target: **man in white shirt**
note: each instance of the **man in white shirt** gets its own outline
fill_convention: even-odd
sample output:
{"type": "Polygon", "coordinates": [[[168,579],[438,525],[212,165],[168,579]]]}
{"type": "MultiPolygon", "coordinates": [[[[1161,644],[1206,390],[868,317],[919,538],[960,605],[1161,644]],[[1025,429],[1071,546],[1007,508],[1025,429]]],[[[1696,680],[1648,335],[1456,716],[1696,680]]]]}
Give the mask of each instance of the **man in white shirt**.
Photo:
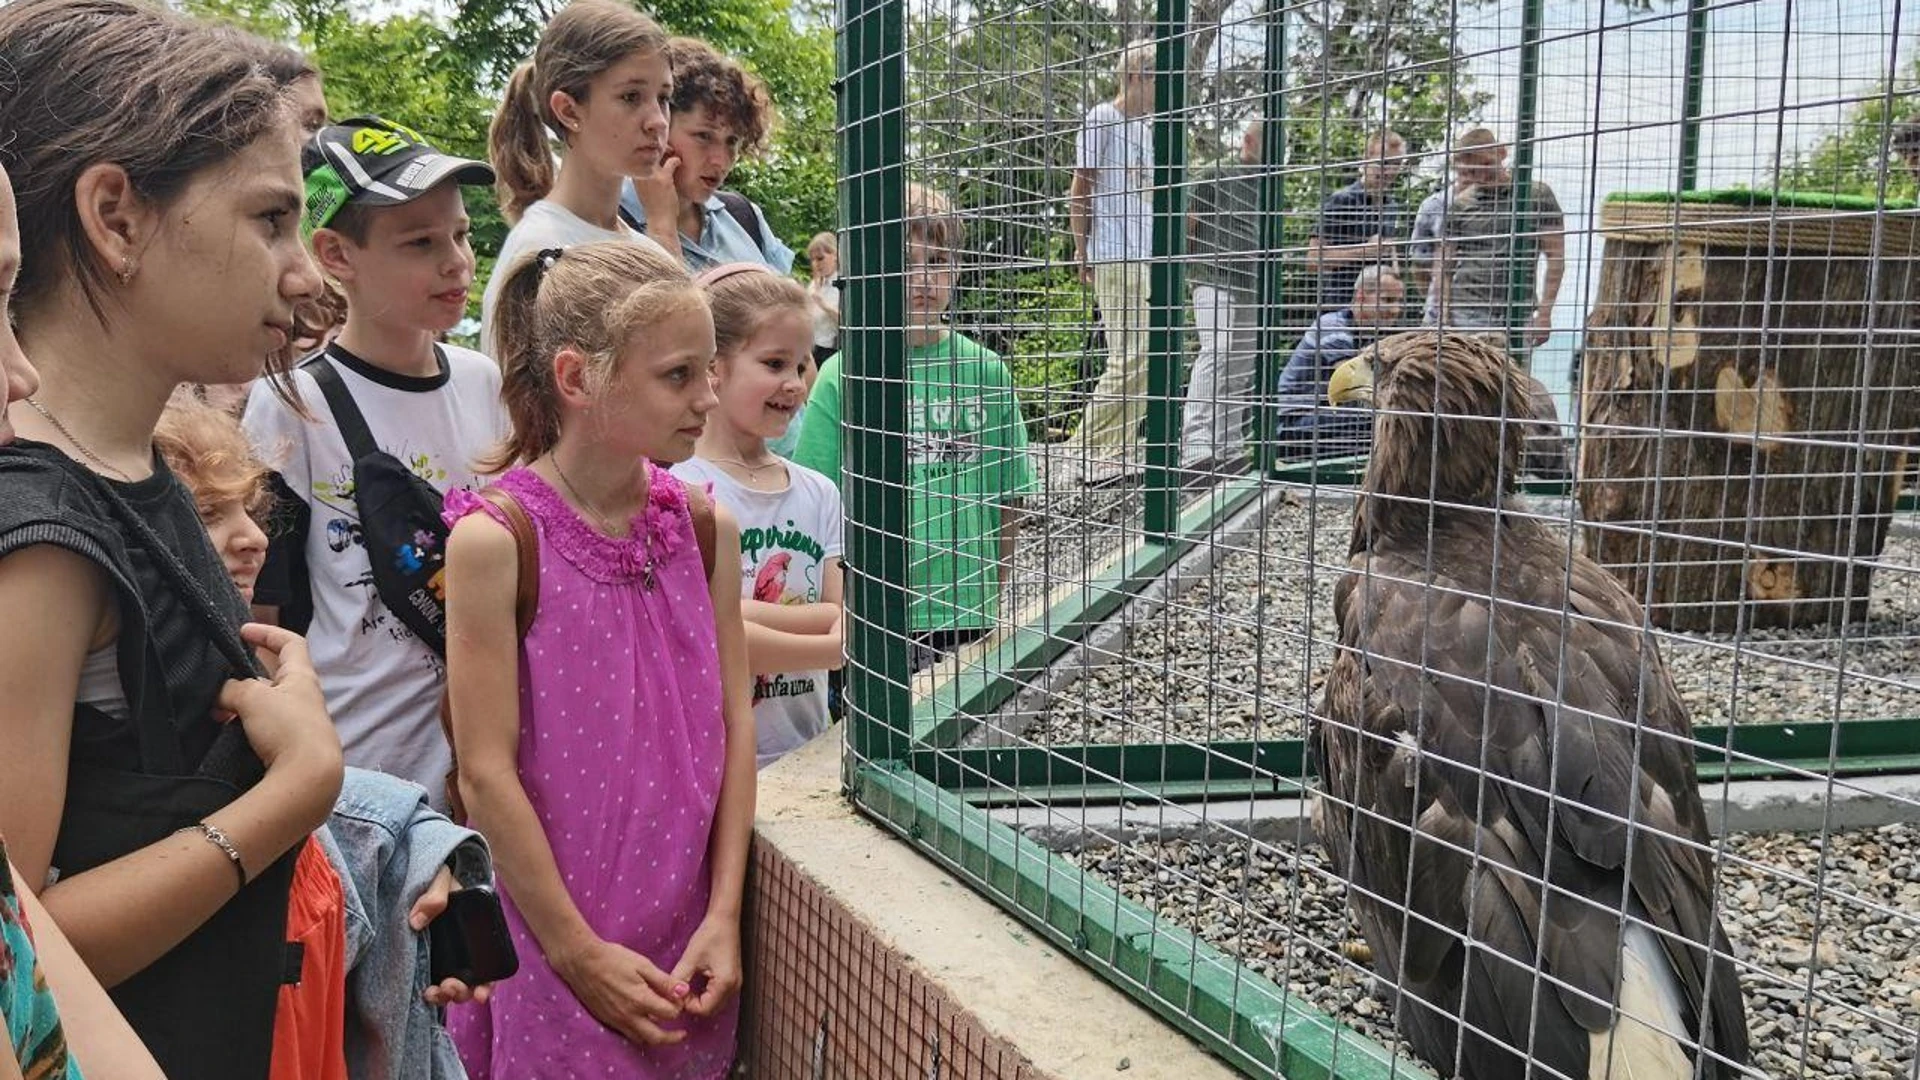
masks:
{"type": "Polygon", "coordinates": [[[1067,450],[1110,469],[1132,457],[1145,404],[1153,175],[1152,130],[1148,117],[1153,101],[1153,42],[1143,40],[1130,43],[1121,53],[1117,71],[1119,87],[1114,98],[1091,108],[1076,141],[1076,162],[1069,194],[1070,223],[1082,282],[1092,286],[1100,310],[1107,347],[1107,363],[1067,450]]]}

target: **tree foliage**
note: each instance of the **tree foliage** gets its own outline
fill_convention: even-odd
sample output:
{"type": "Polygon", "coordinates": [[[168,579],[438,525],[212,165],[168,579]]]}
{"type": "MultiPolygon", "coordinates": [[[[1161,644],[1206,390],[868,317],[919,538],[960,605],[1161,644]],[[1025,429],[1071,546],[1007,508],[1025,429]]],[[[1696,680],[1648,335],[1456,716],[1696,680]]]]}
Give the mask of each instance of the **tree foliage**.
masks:
{"type": "MultiPolygon", "coordinates": [[[[508,74],[530,55],[543,24],[561,4],[551,0],[462,0],[449,20],[422,14],[383,14],[338,0],[177,0],[190,11],[237,24],[308,51],[324,74],[329,109],[337,118],[373,112],[416,127],[449,152],[485,159],[487,128],[508,74]]],[[[730,184],[762,205],[773,231],[798,248],[813,232],[834,227],[833,51],[831,30],[818,0],[667,0],[648,9],[670,32],[704,38],[766,79],[783,118],[763,159],[742,163],[730,184]]],[[[491,192],[468,189],[467,201],[484,278],[506,230],[491,192]]]]}
{"type": "Polygon", "coordinates": [[[1917,193],[1914,177],[1888,145],[1895,124],[1920,116],[1920,56],[1916,56],[1902,77],[1864,97],[1851,108],[1841,126],[1780,170],[1776,181],[1782,190],[1881,197],[1883,180],[1886,198],[1914,198],[1917,193]]]}

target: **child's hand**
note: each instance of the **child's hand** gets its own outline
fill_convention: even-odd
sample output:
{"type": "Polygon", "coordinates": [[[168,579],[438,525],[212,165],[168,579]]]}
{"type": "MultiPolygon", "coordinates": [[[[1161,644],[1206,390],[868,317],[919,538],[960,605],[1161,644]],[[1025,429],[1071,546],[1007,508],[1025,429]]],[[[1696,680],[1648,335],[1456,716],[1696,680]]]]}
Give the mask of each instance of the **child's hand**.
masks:
{"type": "Polygon", "coordinates": [[[739,990],[742,980],[742,968],[739,919],[721,916],[709,916],[694,933],[685,952],[672,972],[674,998],[693,1016],[712,1016],[739,990]]]}
{"type": "Polygon", "coordinates": [[[592,944],[576,952],[548,957],[552,965],[574,994],[596,1019],[635,1043],[646,1045],[667,1045],[683,1041],[687,1032],[662,1028],[661,1022],[678,1020],[683,1008],[671,996],[674,980],[647,958],[625,947],[597,939],[592,944]]]}
{"type": "Polygon", "coordinates": [[[242,639],[255,648],[270,678],[234,679],[222,686],[215,708],[236,716],[253,750],[270,770],[279,761],[307,762],[332,775],[336,791],[342,766],[340,741],[326,709],[326,704],[303,637],[283,628],[249,622],[241,631],[242,639]]]}
{"type": "MultiPolygon", "coordinates": [[[[416,932],[423,932],[432,921],[445,911],[452,893],[461,888],[450,867],[442,866],[433,881],[411,908],[408,918],[409,926],[416,932]]],[[[426,988],[423,994],[424,1001],[436,1006],[473,1002],[485,1002],[491,995],[491,983],[470,987],[461,980],[450,978],[426,988]]]]}

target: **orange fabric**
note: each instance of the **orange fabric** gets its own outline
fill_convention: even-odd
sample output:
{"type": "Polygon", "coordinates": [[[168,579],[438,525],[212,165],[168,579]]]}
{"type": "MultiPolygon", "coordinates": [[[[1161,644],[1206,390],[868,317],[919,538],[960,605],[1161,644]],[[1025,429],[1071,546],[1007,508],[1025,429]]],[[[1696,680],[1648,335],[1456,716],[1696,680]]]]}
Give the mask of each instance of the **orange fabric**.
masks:
{"type": "Polygon", "coordinates": [[[305,947],[299,983],[281,985],[276,1012],[270,1080],[347,1080],[344,1046],[346,916],[341,882],[316,840],[309,836],[296,861],[288,909],[287,940],[305,947]]]}

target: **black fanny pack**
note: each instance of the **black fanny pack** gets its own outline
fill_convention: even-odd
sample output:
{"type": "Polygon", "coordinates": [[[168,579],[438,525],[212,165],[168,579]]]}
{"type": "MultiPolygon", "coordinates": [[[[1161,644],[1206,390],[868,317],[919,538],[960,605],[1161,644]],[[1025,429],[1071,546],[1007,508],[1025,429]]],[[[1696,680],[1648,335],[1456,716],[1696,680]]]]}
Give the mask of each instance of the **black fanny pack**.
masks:
{"type": "Polygon", "coordinates": [[[352,459],[353,495],[360,522],[363,545],[369,557],[373,583],[383,604],[438,655],[445,655],[445,616],[442,582],[447,528],[442,518],[443,495],[394,456],[379,448],[335,365],[322,352],[303,366],[320,387],[352,459]]]}

